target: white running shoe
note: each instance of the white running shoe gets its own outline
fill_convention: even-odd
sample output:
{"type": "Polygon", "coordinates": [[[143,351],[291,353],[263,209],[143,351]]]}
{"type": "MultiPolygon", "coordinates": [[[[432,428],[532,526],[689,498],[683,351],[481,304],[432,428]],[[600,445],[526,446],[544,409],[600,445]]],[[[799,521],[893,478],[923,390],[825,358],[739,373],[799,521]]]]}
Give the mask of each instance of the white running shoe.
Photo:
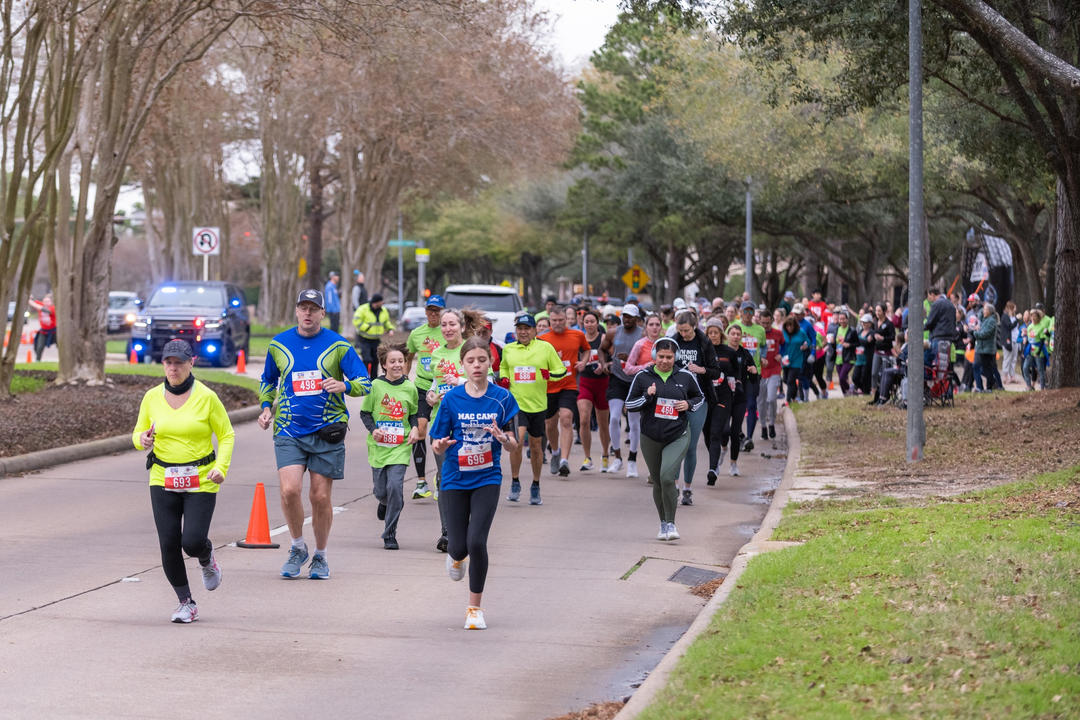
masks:
{"type": "Polygon", "coordinates": [[[467,558],[457,561],[453,560],[451,556],[447,553],[446,562],[446,569],[451,580],[456,581],[462,580],[465,574],[467,567],[467,558]]]}
{"type": "Polygon", "coordinates": [[[556,475],[559,473],[559,469],[561,458],[561,450],[556,450],[552,452],[549,469],[551,475],[556,475]]]}
{"type": "Polygon", "coordinates": [[[626,478],[635,478],[639,477],[636,461],[627,461],[626,478]]]}
{"type": "Polygon", "coordinates": [[[581,466],[580,470],[585,471],[594,469],[594,465],[591,458],[586,457],[581,466]]]}
{"type": "Polygon", "coordinates": [[[667,524],[667,540],[670,541],[675,540],[679,540],[681,536],[678,531],[674,522],[667,524]]]}
{"type": "Polygon", "coordinates": [[[619,471],[622,467],[622,460],[619,458],[612,458],[606,472],[611,473],[615,473],[619,471]]]}
{"type": "Polygon", "coordinates": [[[668,541],[668,524],[665,522],[660,522],[660,529],[657,535],[657,540],[664,541],[668,541]]]}
{"type": "Polygon", "coordinates": [[[730,473],[733,478],[740,475],[736,462],[732,461],[730,467],[730,473]]]}
{"type": "Polygon", "coordinates": [[[190,600],[188,602],[179,604],[177,608],[171,616],[172,623],[190,623],[198,619],[198,610],[196,604],[190,600]]]}
{"type": "Polygon", "coordinates": [[[482,609],[475,606],[468,606],[467,608],[464,629],[469,630],[483,630],[487,628],[482,609]]]}
{"type": "Polygon", "coordinates": [[[216,561],[215,555],[212,550],[209,562],[206,566],[200,566],[203,577],[204,586],[207,591],[212,591],[219,587],[222,577],[222,573],[220,568],[216,561]]]}

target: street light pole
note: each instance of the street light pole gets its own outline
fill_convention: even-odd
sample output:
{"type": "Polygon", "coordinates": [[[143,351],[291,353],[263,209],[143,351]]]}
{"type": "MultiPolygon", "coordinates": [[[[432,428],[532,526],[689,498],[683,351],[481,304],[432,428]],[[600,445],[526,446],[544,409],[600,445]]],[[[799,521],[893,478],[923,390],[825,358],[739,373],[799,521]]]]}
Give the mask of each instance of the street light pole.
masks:
{"type": "Polygon", "coordinates": [[[746,216],[745,239],[745,293],[753,300],[752,283],[753,266],[752,243],[752,201],[751,186],[752,178],[748,175],[745,180],[746,188],[746,216]]]}
{"type": "Polygon", "coordinates": [[[587,296],[589,295],[588,274],[588,234],[586,230],[583,234],[582,263],[582,287],[583,285],[582,295],[587,296]]]}
{"type": "Polygon", "coordinates": [[[398,289],[397,293],[398,307],[398,315],[399,319],[402,317],[404,309],[403,304],[403,286],[404,282],[403,263],[403,246],[402,223],[402,216],[399,211],[397,222],[398,238],[398,270],[397,279],[398,289]]]}
{"type": "Polygon", "coordinates": [[[906,437],[906,456],[908,463],[922,462],[926,435],[925,431],[923,382],[924,370],[923,340],[926,254],[928,249],[924,229],[923,176],[923,129],[921,0],[909,0],[909,163],[908,296],[908,383],[906,437]]]}

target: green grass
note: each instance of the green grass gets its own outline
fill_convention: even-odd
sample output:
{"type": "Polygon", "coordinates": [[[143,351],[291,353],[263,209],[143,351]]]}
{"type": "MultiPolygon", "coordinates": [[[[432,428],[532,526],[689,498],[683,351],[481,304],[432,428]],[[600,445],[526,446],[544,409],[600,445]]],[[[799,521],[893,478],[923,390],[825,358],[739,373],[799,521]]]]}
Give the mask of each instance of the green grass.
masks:
{"type": "Polygon", "coordinates": [[[253,322],[250,326],[250,331],[252,336],[264,336],[270,338],[288,329],[294,325],[268,326],[261,323],[253,322]]]}
{"type": "MultiPolygon", "coordinates": [[[[236,374],[227,370],[196,367],[193,372],[199,380],[234,385],[250,389],[257,393],[259,389],[259,383],[256,379],[236,374]]],[[[122,365],[105,365],[106,374],[129,375],[145,375],[159,377],[163,377],[163,372],[161,366],[152,364],[122,365]]],[[[20,364],[16,370],[40,370],[56,372],[57,368],[57,362],[42,362],[40,363],[20,364]]]]}
{"type": "Polygon", "coordinates": [[[774,539],[805,541],[803,545],[755,557],[706,632],[698,638],[644,718],[845,718],[849,717],[1008,718],[1080,717],[1080,468],[1076,468],[958,498],[908,501],[874,497],[790,505],[774,539]]]}
{"type": "Polygon", "coordinates": [[[123,354],[127,353],[128,339],[120,340],[114,340],[106,340],[106,353],[116,353],[123,354]]]}
{"type": "Polygon", "coordinates": [[[14,394],[37,392],[44,388],[47,383],[45,380],[20,374],[16,372],[13,377],[10,391],[14,394]]]}
{"type": "Polygon", "coordinates": [[[268,336],[257,336],[253,335],[249,341],[249,352],[248,361],[252,358],[265,358],[272,337],[268,336]]]}

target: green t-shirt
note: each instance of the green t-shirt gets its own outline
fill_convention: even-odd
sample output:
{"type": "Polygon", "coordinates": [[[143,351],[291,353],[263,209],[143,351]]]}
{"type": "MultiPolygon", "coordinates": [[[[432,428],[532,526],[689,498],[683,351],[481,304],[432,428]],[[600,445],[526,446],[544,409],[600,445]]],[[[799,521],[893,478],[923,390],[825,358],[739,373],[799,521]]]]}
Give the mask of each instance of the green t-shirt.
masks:
{"type": "Polygon", "coordinates": [[[409,418],[417,413],[418,405],[418,395],[416,386],[406,378],[396,384],[388,381],[382,376],[372,381],[372,390],[364,397],[361,409],[373,416],[376,426],[384,431],[393,433],[393,437],[390,441],[376,442],[370,433],[367,439],[368,458],[370,466],[378,468],[390,465],[408,465],[411,459],[412,447],[406,443],[411,425],[409,418]]]}
{"type": "Polygon", "coordinates": [[[431,387],[433,376],[431,362],[431,353],[446,343],[439,326],[432,327],[426,323],[410,332],[406,345],[407,352],[414,355],[417,361],[416,372],[416,387],[421,391],[425,392],[431,387]]]}
{"type": "Polygon", "coordinates": [[[766,334],[764,329],[761,325],[755,324],[747,325],[738,320],[733,323],[741,328],[743,333],[741,344],[753,357],[756,366],[760,372],[762,354],[766,348],[766,334]]]}
{"type": "Polygon", "coordinates": [[[658,376],[660,376],[662,380],[666,383],[670,377],[673,373],[673,371],[664,372],[659,370],[654,367],[654,370],[658,376]]]}
{"type": "MultiPolygon", "coordinates": [[[[431,353],[431,366],[434,377],[430,389],[438,393],[444,394],[457,384],[452,378],[465,378],[465,371],[460,359],[461,349],[461,344],[451,349],[444,344],[431,353]]],[[[436,403],[432,410],[429,426],[433,428],[438,409],[440,403],[436,403]]]]}
{"type": "Polygon", "coordinates": [[[542,375],[542,370],[557,373],[563,373],[565,369],[562,361],[554,347],[549,343],[535,338],[527,347],[515,341],[504,348],[500,368],[500,376],[510,379],[510,391],[516,400],[521,411],[532,413],[547,411],[547,381],[542,375]]]}

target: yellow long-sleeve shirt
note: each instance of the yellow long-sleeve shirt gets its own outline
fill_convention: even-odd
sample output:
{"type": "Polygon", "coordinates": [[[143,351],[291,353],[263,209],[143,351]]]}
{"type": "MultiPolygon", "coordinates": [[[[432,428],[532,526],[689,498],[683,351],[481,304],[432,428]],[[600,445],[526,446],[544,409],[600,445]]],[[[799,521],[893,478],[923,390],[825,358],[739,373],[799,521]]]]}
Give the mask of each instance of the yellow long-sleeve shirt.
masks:
{"type": "MultiPolygon", "coordinates": [[[[211,438],[212,433],[218,441],[215,463],[198,467],[199,486],[189,491],[218,493],[220,485],[206,479],[208,471],[216,468],[225,477],[231,463],[235,435],[226,410],[217,395],[197,379],[193,385],[190,396],[180,408],[174,409],[168,405],[165,386],[159,385],[147,391],[142,399],[137,423],[131,437],[136,448],[141,449],[140,435],[154,425],[155,431],[153,450],[157,458],[169,464],[183,465],[206,456],[214,450],[211,438]]],[[[149,485],[165,486],[165,467],[156,464],[150,468],[149,485]]]]}

